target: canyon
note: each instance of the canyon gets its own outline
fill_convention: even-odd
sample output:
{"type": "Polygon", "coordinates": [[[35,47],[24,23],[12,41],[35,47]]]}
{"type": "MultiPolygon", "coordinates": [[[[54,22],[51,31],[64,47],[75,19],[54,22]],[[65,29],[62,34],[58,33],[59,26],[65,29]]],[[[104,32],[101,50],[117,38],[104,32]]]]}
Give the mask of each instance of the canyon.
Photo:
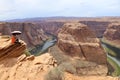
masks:
{"type": "Polygon", "coordinates": [[[112,17],[114,18],[51,18],[35,19],[19,20],[4,22],[0,22],[0,44],[1,42],[0,49],[0,69],[1,67],[0,74],[0,80],[53,80],[89,80],[119,80],[119,77],[116,77],[108,76],[108,68],[107,55],[105,51],[102,46],[101,42],[99,38],[102,38],[109,42],[115,43],[119,43],[119,23],[118,23],[120,19],[118,18],[112,17]],[[42,53],[42,54],[37,56],[31,55],[27,55],[28,51],[28,49],[37,45],[44,44],[44,42],[50,39],[49,35],[54,36],[56,36],[57,40],[56,44],[50,47],[47,52],[42,53]],[[11,44],[11,32],[17,30],[18,30],[22,32],[20,36],[20,43],[18,44],[11,44]]]}

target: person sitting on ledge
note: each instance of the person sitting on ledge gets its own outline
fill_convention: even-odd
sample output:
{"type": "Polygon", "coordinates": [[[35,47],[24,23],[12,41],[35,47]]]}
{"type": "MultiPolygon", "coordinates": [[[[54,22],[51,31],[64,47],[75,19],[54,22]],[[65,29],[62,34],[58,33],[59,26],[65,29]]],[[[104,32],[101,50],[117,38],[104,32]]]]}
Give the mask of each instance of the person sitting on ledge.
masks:
{"type": "Polygon", "coordinates": [[[19,31],[13,31],[12,33],[11,42],[12,44],[17,43],[19,43],[19,39],[18,39],[17,35],[20,35],[22,33],[19,31]]]}

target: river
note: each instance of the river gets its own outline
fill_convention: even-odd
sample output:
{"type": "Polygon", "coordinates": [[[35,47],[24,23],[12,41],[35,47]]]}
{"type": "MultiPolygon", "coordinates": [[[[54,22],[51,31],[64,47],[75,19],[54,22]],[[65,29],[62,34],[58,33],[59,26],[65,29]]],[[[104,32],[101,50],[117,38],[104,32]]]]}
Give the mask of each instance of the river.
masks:
{"type": "MultiPolygon", "coordinates": [[[[105,42],[102,42],[102,45],[105,50],[107,54],[107,60],[110,65],[114,68],[114,71],[110,73],[112,76],[120,76],[120,48],[118,48],[112,45],[105,42]]],[[[108,68],[108,70],[109,70],[109,69],[108,68]]],[[[111,70],[110,69],[110,71],[111,71],[111,70]]]]}
{"type": "Polygon", "coordinates": [[[104,47],[106,51],[108,54],[108,55],[112,56],[118,60],[120,63],[120,48],[114,46],[110,44],[102,42],[103,49],[104,47]],[[108,50],[106,50],[106,49],[107,49],[108,50]]]}
{"type": "Polygon", "coordinates": [[[106,56],[112,59],[112,60],[116,62],[119,66],[120,68],[120,61],[116,58],[112,56],[108,55],[106,56]]]}
{"type": "MultiPolygon", "coordinates": [[[[108,52],[107,54],[107,57],[111,58],[114,62],[115,61],[120,67],[120,60],[116,57],[111,56],[108,52]]],[[[106,48],[104,47],[109,48],[104,44],[102,44],[103,48],[106,48]]],[[[107,51],[106,50],[106,52],[107,52],[107,51]]],[[[117,54],[117,53],[116,52],[116,54],[117,54]]]]}
{"type": "Polygon", "coordinates": [[[49,40],[50,41],[46,41],[45,44],[44,42],[42,46],[41,44],[35,46],[34,48],[29,51],[32,55],[36,55],[37,56],[45,52],[47,52],[47,50],[57,42],[57,39],[56,38],[49,40]]]}
{"type": "Polygon", "coordinates": [[[49,41],[45,42],[44,46],[42,47],[41,51],[44,51],[53,45],[54,45],[57,40],[58,39],[56,39],[49,41]]]}

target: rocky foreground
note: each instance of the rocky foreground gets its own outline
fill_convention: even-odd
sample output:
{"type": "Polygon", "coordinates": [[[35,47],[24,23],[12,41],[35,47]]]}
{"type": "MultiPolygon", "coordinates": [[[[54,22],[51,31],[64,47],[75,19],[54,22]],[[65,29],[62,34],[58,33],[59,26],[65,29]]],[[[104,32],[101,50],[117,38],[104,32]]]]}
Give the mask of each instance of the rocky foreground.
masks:
{"type": "Polygon", "coordinates": [[[0,40],[0,44],[1,42],[0,49],[0,80],[44,80],[44,76],[48,73],[50,69],[56,66],[57,66],[56,60],[48,53],[45,54],[37,57],[32,56],[32,55],[27,57],[25,54],[26,50],[26,44],[22,41],[20,41],[20,43],[11,44],[10,42],[11,42],[9,38],[7,37],[2,37],[1,35],[0,40]]]}
{"type": "Polygon", "coordinates": [[[44,80],[45,75],[49,72],[50,69],[56,66],[56,62],[52,56],[51,56],[47,53],[41,56],[35,57],[33,56],[27,57],[24,55],[21,56],[17,58],[18,57],[14,58],[8,58],[1,61],[0,62],[0,80],[44,80]]]}

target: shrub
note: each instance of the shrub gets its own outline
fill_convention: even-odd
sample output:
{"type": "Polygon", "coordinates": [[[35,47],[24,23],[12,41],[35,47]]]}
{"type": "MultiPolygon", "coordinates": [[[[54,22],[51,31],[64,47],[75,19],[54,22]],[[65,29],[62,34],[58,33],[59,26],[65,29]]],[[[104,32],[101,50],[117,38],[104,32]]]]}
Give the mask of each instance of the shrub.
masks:
{"type": "Polygon", "coordinates": [[[76,69],[72,63],[73,62],[63,62],[63,63],[58,66],[58,67],[61,71],[68,72],[74,74],[76,73],[76,69]]]}
{"type": "Polygon", "coordinates": [[[24,53],[26,56],[30,56],[32,54],[26,49],[24,52],[24,53]]]}
{"type": "Polygon", "coordinates": [[[64,80],[64,72],[62,71],[57,67],[54,68],[48,72],[49,73],[45,76],[45,80],[64,80]]]}

